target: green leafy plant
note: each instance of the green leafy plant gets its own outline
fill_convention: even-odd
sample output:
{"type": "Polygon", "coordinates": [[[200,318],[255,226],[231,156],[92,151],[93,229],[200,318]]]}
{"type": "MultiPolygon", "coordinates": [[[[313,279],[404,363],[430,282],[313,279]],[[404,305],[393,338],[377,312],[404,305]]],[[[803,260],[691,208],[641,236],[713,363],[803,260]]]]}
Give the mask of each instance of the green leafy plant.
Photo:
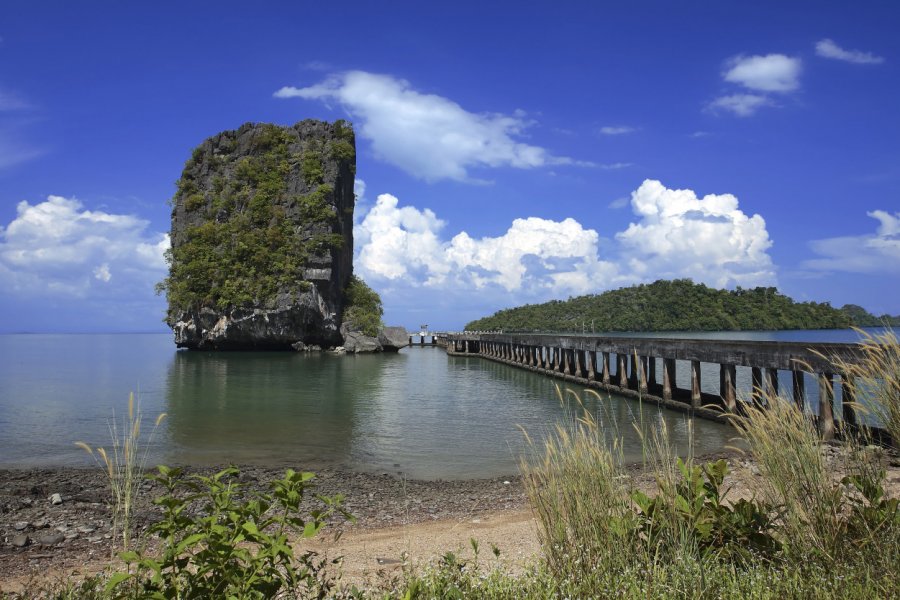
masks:
{"type": "Polygon", "coordinates": [[[345,293],[346,304],[345,305],[344,320],[350,323],[352,328],[365,334],[374,337],[383,326],[382,318],[383,312],[382,302],[379,295],[360,278],[353,275],[345,293]]]}
{"type": "Polygon", "coordinates": [[[632,497],[638,509],[641,532],[651,544],[661,540],[679,539],[684,534],[704,553],[711,553],[733,559],[748,560],[756,556],[772,557],[781,547],[774,534],[777,516],[769,505],[761,501],[740,499],[731,504],[722,501],[728,490],[722,489],[728,470],[726,460],[720,460],[700,466],[687,464],[680,458],[676,458],[676,464],[680,477],[673,487],[660,482],[658,495],[651,498],[639,490],[632,491],[632,497]]]}
{"type": "Polygon", "coordinates": [[[110,578],[106,589],[118,595],[137,598],[272,598],[284,592],[324,598],[334,582],[327,575],[328,562],[309,551],[296,555],[289,541],[290,534],[309,539],[316,535],[333,515],[353,518],[341,507],[343,496],[316,496],[320,506],[305,516],[301,513],[301,503],[312,485],[313,473],[287,470],[284,477],[273,482],[270,493],[246,493],[237,479],[239,471],[232,467],[210,476],[184,477],[182,469],[160,466],[152,479],[165,488],[165,494],[153,501],[164,510],[162,519],[150,528],[162,541],[161,555],[152,555],[130,550],[120,555],[130,569],[110,578]]]}

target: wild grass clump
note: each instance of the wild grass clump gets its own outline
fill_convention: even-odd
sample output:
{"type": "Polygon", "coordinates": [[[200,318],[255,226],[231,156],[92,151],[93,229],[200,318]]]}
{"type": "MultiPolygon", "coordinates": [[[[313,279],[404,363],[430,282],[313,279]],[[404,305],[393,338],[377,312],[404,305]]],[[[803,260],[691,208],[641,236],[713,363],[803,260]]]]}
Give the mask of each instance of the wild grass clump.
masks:
{"type": "MultiPolygon", "coordinates": [[[[558,424],[546,438],[542,448],[533,446],[531,456],[523,458],[520,463],[525,490],[537,518],[539,536],[548,567],[554,573],[565,573],[574,565],[614,564],[622,556],[621,547],[632,542],[627,538],[635,532],[625,523],[632,515],[621,441],[614,427],[608,432],[595,415],[585,408],[579,397],[573,394],[578,403],[577,413],[566,424],[558,424]]],[[[561,402],[563,397],[557,388],[561,402]]]]}
{"type": "Polygon", "coordinates": [[[877,425],[885,429],[890,435],[896,448],[900,448],[900,342],[892,329],[888,329],[879,334],[857,330],[861,337],[859,354],[856,361],[851,361],[840,358],[833,359],[836,371],[841,373],[847,387],[854,399],[854,407],[862,413],[872,413],[877,425]]]}
{"type": "Polygon", "coordinates": [[[763,490],[769,500],[782,507],[782,524],[786,540],[791,544],[803,550],[812,550],[826,557],[834,557],[839,550],[844,528],[842,513],[843,494],[835,479],[823,453],[819,434],[813,422],[785,398],[766,397],[765,409],[745,402],[745,415],[732,420],[742,437],[746,440],[761,473],[763,490]]]}
{"type": "Polygon", "coordinates": [[[134,392],[129,395],[127,416],[120,431],[115,417],[108,422],[112,447],[109,453],[104,447],[93,448],[83,441],[75,442],[75,445],[85,450],[103,469],[108,479],[112,498],[113,526],[112,536],[115,540],[121,531],[123,549],[128,550],[130,542],[131,516],[141,477],[146,465],[147,455],[154,435],[167,413],[160,413],[157,417],[146,443],[141,445],[141,432],[142,414],[138,403],[136,407],[134,392]]]}

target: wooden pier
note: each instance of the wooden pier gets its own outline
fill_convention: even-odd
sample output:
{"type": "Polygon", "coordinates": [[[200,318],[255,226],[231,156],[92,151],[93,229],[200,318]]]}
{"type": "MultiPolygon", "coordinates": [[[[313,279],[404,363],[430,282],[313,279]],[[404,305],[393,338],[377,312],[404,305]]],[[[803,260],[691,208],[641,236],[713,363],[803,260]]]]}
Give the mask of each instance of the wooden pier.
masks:
{"type": "Polygon", "coordinates": [[[858,423],[847,375],[837,372],[832,361],[836,358],[851,362],[857,359],[859,348],[858,344],[714,340],[658,338],[578,336],[535,334],[457,333],[440,335],[437,343],[445,347],[450,355],[477,356],[563,379],[578,384],[648,401],[706,418],[721,420],[728,414],[740,414],[746,402],[764,403],[765,395],[779,392],[792,398],[799,408],[808,411],[806,383],[809,373],[817,383],[819,402],[815,417],[823,439],[831,440],[839,429],[840,422],[853,427],[858,423]],[[704,393],[701,388],[701,362],[718,365],[719,379],[718,394],[704,393]],[[739,397],[736,382],[736,367],[751,368],[752,388],[748,399],[739,397]],[[689,379],[678,382],[676,360],[689,363],[689,379]],[[841,386],[841,411],[835,415],[835,386],[841,386]],[[788,371],[790,382],[780,380],[779,371],[788,371]],[[662,373],[657,373],[657,358],[660,362],[662,373]]]}

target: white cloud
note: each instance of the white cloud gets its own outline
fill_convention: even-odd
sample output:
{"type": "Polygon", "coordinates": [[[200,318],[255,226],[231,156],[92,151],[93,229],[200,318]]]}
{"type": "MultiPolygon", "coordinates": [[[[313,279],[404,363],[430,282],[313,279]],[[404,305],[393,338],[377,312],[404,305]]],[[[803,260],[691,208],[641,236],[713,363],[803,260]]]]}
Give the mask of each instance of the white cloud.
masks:
{"type": "Polygon", "coordinates": [[[397,198],[388,194],[378,195],[376,204],[353,233],[358,243],[357,269],[364,278],[388,280],[404,285],[457,290],[486,289],[499,293],[515,292],[521,297],[552,297],[558,294],[586,292],[596,288],[597,283],[615,278],[615,266],[597,259],[599,235],[571,218],[558,222],[534,217],[515,219],[504,235],[477,239],[462,231],[448,240],[439,237],[446,224],[429,209],[420,210],[410,206],[399,208],[397,198]]]}
{"type": "Polygon", "coordinates": [[[858,50],[846,50],[837,45],[833,40],[825,38],[816,43],[815,47],[817,56],[826,58],[839,60],[856,64],[880,64],[884,62],[884,58],[871,53],[858,50]]]}
{"type": "Polygon", "coordinates": [[[636,131],[635,127],[625,126],[605,126],[600,129],[601,134],[606,135],[621,135],[631,133],[636,131]]]}
{"type": "Polygon", "coordinates": [[[624,196],[615,199],[608,204],[609,208],[618,210],[624,208],[628,206],[630,201],[630,197],[624,196]]]}
{"type": "MultiPolygon", "coordinates": [[[[443,291],[447,298],[476,292],[500,302],[510,303],[510,293],[516,304],[595,292],[632,283],[672,277],[688,277],[717,287],[770,284],[775,281],[774,268],[766,251],[771,246],[762,216],[748,217],[739,210],[737,199],[731,195],[711,195],[699,200],[691,190],[669,190],[657,181],[646,181],[632,194],[631,204],[639,220],[615,236],[617,243],[602,243],[599,233],[570,218],[556,221],[533,217],[515,219],[502,235],[474,238],[464,231],[449,237],[441,234],[447,225],[432,210],[399,205],[397,197],[383,193],[353,232],[357,243],[356,270],[366,279],[376,283],[379,290],[419,288],[443,291]],[[609,253],[601,256],[601,246],[609,253]]],[[[397,298],[409,292],[397,292],[397,298]]]]}
{"type": "Polygon", "coordinates": [[[756,113],[761,107],[773,105],[773,102],[765,96],[753,94],[734,94],[717,98],[710,103],[707,108],[713,112],[726,111],[731,112],[740,117],[749,117],[756,113]]]}
{"type": "Polygon", "coordinates": [[[731,59],[728,64],[729,68],[723,75],[726,81],[739,84],[751,90],[766,92],[790,92],[796,90],[799,86],[799,77],[801,70],[801,61],[797,58],[793,58],[780,54],[770,54],[765,56],[738,56],[731,59]]]}
{"type": "Polygon", "coordinates": [[[900,273],[900,212],[892,213],[876,209],[866,214],[880,222],[874,234],[838,237],[812,241],[810,245],[811,249],[821,257],[805,261],[802,265],[811,269],[826,271],[842,271],[858,273],[900,273]]]}
{"type": "Polygon", "coordinates": [[[619,170],[627,168],[633,166],[633,163],[625,162],[615,162],[617,163],[600,164],[595,166],[603,170],[619,170]]]}
{"type": "Polygon", "coordinates": [[[359,134],[372,142],[372,147],[379,158],[402,169],[415,177],[430,181],[449,179],[460,181],[478,181],[469,174],[470,169],[489,167],[510,167],[526,169],[556,164],[588,165],[565,157],[555,157],[543,148],[518,141],[525,129],[531,124],[520,110],[510,115],[470,112],[448,98],[416,91],[408,82],[388,76],[359,71],[351,71],[330,77],[321,83],[304,88],[284,87],[273,94],[278,98],[295,98],[338,102],[360,125],[359,134]]]}
{"type": "Polygon", "coordinates": [[[774,283],[776,278],[773,264],[767,252],[771,244],[763,218],[758,215],[748,216],[739,209],[737,198],[731,194],[709,195],[699,199],[694,191],[668,189],[658,181],[647,180],[632,194],[631,205],[639,220],[616,235],[623,260],[636,276],[644,280],[687,277],[716,287],[753,286],[774,283]]]}
{"type": "Polygon", "coordinates": [[[46,201],[32,205],[25,201],[18,203],[16,218],[4,228],[0,227],[0,281],[7,293],[34,296],[57,295],[79,298],[101,297],[110,293],[144,293],[163,277],[166,269],[164,254],[169,245],[168,235],[147,232],[148,222],[130,215],[120,215],[88,210],[77,200],[50,195],[46,201]],[[110,281],[117,281],[120,285],[109,287],[110,281]]]}

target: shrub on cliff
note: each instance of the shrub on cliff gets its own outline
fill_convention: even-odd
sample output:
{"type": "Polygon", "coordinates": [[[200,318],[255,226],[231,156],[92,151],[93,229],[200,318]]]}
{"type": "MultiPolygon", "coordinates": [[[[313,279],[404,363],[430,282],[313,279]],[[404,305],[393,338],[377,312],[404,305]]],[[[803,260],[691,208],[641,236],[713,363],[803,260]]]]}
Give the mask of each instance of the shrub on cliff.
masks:
{"type": "Polygon", "coordinates": [[[380,329],[384,327],[382,320],[383,308],[380,296],[361,279],[354,274],[346,291],[346,308],[344,318],[345,322],[349,323],[351,328],[372,337],[377,336],[380,329]]]}

